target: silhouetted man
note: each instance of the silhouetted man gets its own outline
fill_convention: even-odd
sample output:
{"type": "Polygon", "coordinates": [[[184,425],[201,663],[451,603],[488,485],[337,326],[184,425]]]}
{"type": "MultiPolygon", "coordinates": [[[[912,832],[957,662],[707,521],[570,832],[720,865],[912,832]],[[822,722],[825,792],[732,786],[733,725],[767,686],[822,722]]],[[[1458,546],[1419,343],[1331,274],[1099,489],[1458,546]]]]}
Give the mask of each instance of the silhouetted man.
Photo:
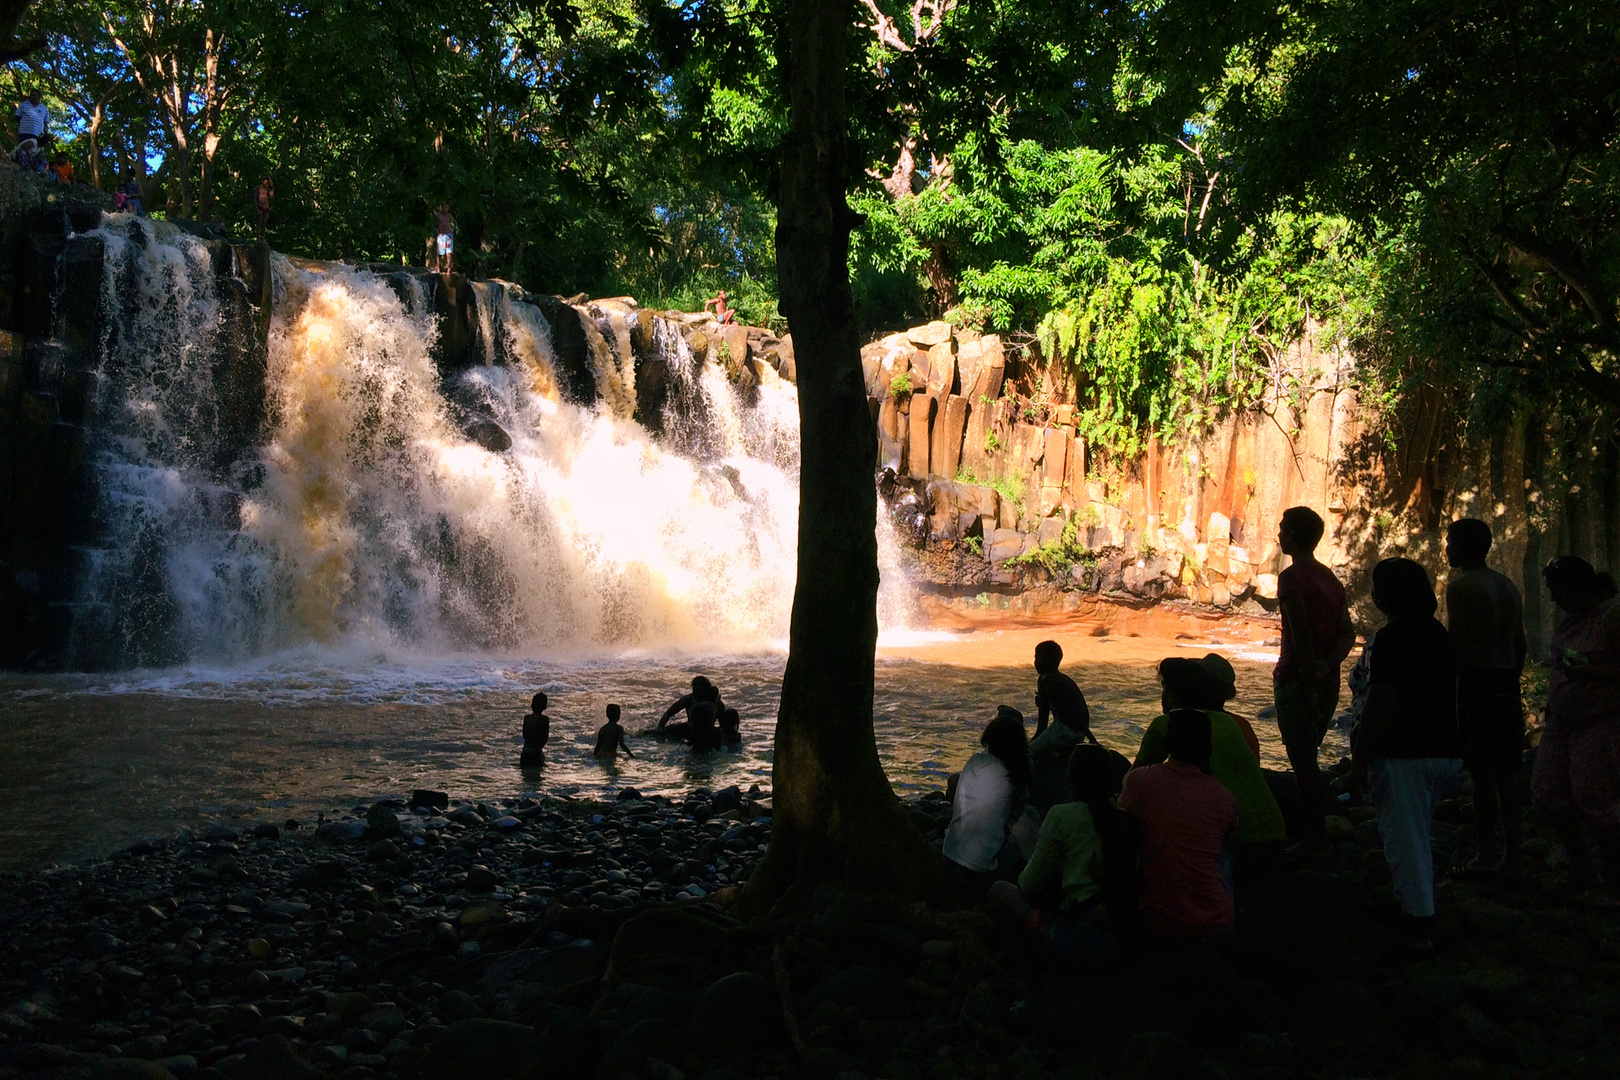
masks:
{"type": "Polygon", "coordinates": [[[1519,872],[1520,816],[1518,777],[1522,762],[1525,725],[1519,682],[1527,652],[1521,593],[1510,579],[1485,565],[1493,538],[1487,522],[1470,518],[1453,521],[1447,532],[1446,555],[1453,572],[1446,588],[1447,625],[1457,667],[1457,709],[1464,742],[1464,762],[1473,779],[1473,802],[1477,834],[1476,868],[1497,868],[1512,876],[1519,872]],[[1499,862],[1495,831],[1500,817],[1504,843],[1499,862]]]}

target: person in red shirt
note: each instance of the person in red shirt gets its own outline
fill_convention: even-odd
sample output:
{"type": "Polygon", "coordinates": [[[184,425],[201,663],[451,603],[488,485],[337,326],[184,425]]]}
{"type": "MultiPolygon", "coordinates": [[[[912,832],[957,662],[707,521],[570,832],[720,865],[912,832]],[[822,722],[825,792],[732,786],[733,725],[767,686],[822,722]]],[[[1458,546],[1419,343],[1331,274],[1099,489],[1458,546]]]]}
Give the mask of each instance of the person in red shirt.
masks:
{"type": "Polygon", "coordinates": [[[1167,761],[1128,772],[1117,805],[1130,813],[1138,824],[1142,874],[1141,893],[1143,923],[1150,931],[1177,941],[1212,940],[1233,929],[1235,909],[1225,844],[1238,822],[1237,798],[1209,773],[1212,742],[1210,719],[1199,710],[1181,709],[1168,715],[1166,737],[1167,761]]]}
{"type": "Polygon", "coordinates": [[[1282,625],[1281,648],[1274,674],[1276,721],[1298,788],[1304,837],[1288,854],[1324,856],[1333,852],[1325,831],[1326,790],[1318,764],[1318,753],[1337,707],[1341,666],[1355,644],[1355,631],[1349,616],[1344,587],[1330,569],[1317,561],[1313,553],[1326,528],[1320,516],[1306,506],[1286,509],[1279,525],[1278,543],[1293,563],[1279,575],[1277,594],[1282,625]]]}

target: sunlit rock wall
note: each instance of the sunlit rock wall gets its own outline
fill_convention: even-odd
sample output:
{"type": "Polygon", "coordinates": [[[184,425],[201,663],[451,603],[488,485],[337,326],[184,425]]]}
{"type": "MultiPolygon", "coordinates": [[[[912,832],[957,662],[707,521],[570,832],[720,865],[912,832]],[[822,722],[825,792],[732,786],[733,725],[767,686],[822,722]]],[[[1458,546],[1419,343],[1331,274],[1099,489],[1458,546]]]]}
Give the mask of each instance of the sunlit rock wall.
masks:
{"type": "Polygon", "coordinates": [[[1151,440],[1142,455],[1126,460],[1091,446],[1075,431],[1073,406],[1059,404],[1042,425],[1027,421],[1015,397],[1002,395],[1011,365],[1039,363],[988,336],[934,322],[883,338],[863,348],[864,371],[884,464],[914,481],[926,519],[926,540],[943,584],[1023,586],[1053,573],[1021,557],[1062,540],[1066,527],[1091,557],[1074,562],[1058,585],[1148,599],[1173,598],[1257,612],[1275,610],[1276,575],[1286,563],[1275,542],[1279,517],[1288,506],[1307,505],[1322,515],[1329,529],[1318,554],[1349,582],[1364,621],[1377,622],[1365,598],[1372,564],[1397,553],[1417,559],[1443,578],[1443,528],[1456,517],[1479,516],[1491,523],[1498,540],[1490,561],[1524,586],[1530,622],[1545,631],[1550,614],[1541,596],[1538,568],[1556,553],[1577,553],[1608,569],[1620,551],[1620,455],[1608,429],[1581,433],[1519,420],[1480,445],[1464,441],[1454,402],[1431,386],[1409,392],[1388,415],[1363,407],[1354,388],[1354,358],[1309,333],[1275,363],[1270,390],[1256,408],[1224,414],[1205,434],[1175,446],[1151,440]]]}

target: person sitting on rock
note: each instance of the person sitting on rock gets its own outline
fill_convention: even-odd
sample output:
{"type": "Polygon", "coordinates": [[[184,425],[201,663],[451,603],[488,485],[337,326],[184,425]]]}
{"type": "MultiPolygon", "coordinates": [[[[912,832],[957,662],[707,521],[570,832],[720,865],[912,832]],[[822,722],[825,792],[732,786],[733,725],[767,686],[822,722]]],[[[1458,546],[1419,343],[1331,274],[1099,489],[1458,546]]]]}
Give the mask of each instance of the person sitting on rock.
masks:
{"type": "Polygon", "coordinates": [[[533,695],[530,713],[523,718],[523,732],[524,744],[520,764],[525,766],[543,764],[545,760],[544,748],[550,737],[550,718],[544,714],[549,700],[544,692],[538,692],[533,695]]]}
{"type": "Polygon", "coordinates": [[[1200,710],[1210,722],[1212,746],[1210,770],[1215,779],[1237,798],[1239,815],[1232,842],[1240,850],[1276,850],[1287,837],[1284,817],[1260,766],[1257,740],[1250,729],[1222,710],[1225,689],[1211,673],[1208,663],[1174,656],[1161,661],[1158,670],[1162,686],[1162,714],[1154,719],[1145,730],[1134,765],[1139,768],[1166,761],[1168,716],[1180,709],[1200,710]]]}
{"type": "Polygon", "coordinates": [[[1034,853],[1015,884],[998,881],[991,886],[991,895],[1014,913],[1021,923],[1039,931],[1050,943],[1056,960],[1080,968],[1094,968],[1123,958],[1123,949],[1114,931],[1134,926],[1138,879],[1133,828],[1130,818],[1113,804],[1117,786],[1111,754],[1098,744],[1081,744],[1074,749],[1069,766],[1069,785],[1074,800],[1054,806],[1043,821],[1034,853]],[[1099,917],[1106,911],[1107,924],[1099,917]]]}
{"type": "Polygon", "coordinates": [[[1210,717],[1201,710],[1179,709],[1167,715],[1164,740],[1169,760],[1129,771],[1117,804],[1137,822],[1140,841],[1142,875],[1141,904],[1145,928],[1173,941],[1204,941],[1224,936],[1235,926],[1235,905],[1229,880],[1230,866],[1225,854],[1225,843],[1238,824],[1238,799],[1210,774],[1212,739],[1210,717]]]}
{"type": "Polygon", "coordinates": [[[675,739],[689,742],[692,728],[692,709],[699,701],[712,703],[718,716],[725,709],[717,688],[705,676],[697,675],[691,681],[691,692],[682,696],[666,709],[655,729],[655,736],[662,739],[675,739]],[[686,721],[671,723],[674,717],[681,712],[686,712],[686,721]]]}
{"type": "Polygon", "coordinates": [[[1395,558],[1378,562],[1372,576],[1374,605],[1390,619],[1378,632],[1371,659],[1369,696],[1352,741],[1351,790],[1362,791],[1378,811],[1377,822],[1384,852],[1405,921],[1397,942],[1418,952],[1432,949],[1428,928],[1434,914],[1434,871],[1431,833],[1434,810],[1441,798],[1460,784],[1463,776],[1463,742],[1457,719],[1456,667],[1451,639],[1435,615],[1438,604],[1426,570],[1411,559],[1395,558]]]}
{"type": "Polygon", "coordinates": [[[593,754],[597,759],[611,761],[619,750],[623,750],[627,757],[635,758],[627,743],[624,729],[620,724],[621,710],[619,704],[609,704],[606,708],[607,721],[598,731],[593,754]]]}
{"type": "Polygon", "coordinates": [[[734,321],[734,311],[727,304],[727,295],[724,289],[718,291],[717,296],[706,301],[703,309],[706,313],[712,309],[718,324],[725,325],[734,321]]]}
{"type": "Polygon", "coordinates": [[[1089,709],[1082,692],[1073,679],[1058,669],[1064,654],[1056,641],[1043,641],[1035,647],[1034,664],[1037,674],[1037,728],[1029,749],[1032,762],[1031,803],[1043,812],[1070,798],[1067,789],[1068,762],[1074,748],[1084,742],[1097,743],[1090,729],[1089,709]]]}
{"type": "Polygon", "coordinates": [[[1012,830],[1015,820],[1022,816],[1024,798],[1030,778],[1029,749],[1022,715],[1016,710],[1003,706],[981,735],[982,750],[969,758],[956,780],[952,796],[952,816],[943,841],[942,854],[951,877],[972,888],[986,889],[993,880],[1010,877],[1022,862],[1012,830]]]}
{"type": "Polygon", "coordinates": [[[742,741],[740,730],[740,717],[736,709],[726,708],[720,715],[719,721],[721,741],[724,746],[730,748],[740,747],[742,741]]]}

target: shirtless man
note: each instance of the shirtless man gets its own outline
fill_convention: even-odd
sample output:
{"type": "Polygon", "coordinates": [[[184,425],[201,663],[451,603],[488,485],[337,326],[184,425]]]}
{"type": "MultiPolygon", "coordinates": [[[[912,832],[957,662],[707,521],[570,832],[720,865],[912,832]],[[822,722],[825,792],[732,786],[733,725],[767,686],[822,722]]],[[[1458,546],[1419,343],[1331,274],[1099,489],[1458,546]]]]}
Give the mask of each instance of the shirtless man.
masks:
{"type": "Polygon", "coordinates": [[[707,312],[712,309],[718,323],[724,325],[733,321],[733,311],[727,306],[727,296],[723,289],[718,291],[717,296],[705,302],[703,311],[707,312]]]}
{"type": "Polygon", "coordinates": [[[550,718],[545,715],[548,699],[546,694],[540,692],[533,695],[531,703],[531,713],[523,718],[523,731],[524,745],[519,764],[524,766],[543,765],[545,761],[544,748],[549,739],[550,729],[550,718]]]}
{"type": "Polygon", "coordinates": [[[1522,760],[1525,727],[1519,681],[1527,653],[1521,594],[1510,578],[1487,567],[1485,560],[1493,539],[1487,522],[1469,518],[1453,522],[1447,532],[1446,555],[1453,572],[1446,588],[1447,623],[1458,670],[1457,687],[1458,714],[1465,741],[1465,763],[1472,777],[1478,854],[1472,868],[1497,869],[1510,876],[1519,873],[1520,817],[1518,774],[1522,760]],[[1497,819],[1501,818],[1504,846],[1499,861],[1496,835],[1497,819]]]}
{"type": "Polygon", "coordinates": [[[625,732],[620,723],[621,710],[618,704],[609,704],[606,708],[607,722],[599,729],[593,754],[597,759],[611,761],[615,756],[617,751],[622,749],[628,757],[635,758],[625,739],[625,732]]]}
{"type": "Polygon", "coordinates": [[[699,675],[691,679],[691,692],[676,700],[661,717],[655,729],[655,738],[689,740],[693,727],[693,707],[700,702],[709,702],[713,704],[716,716],[724,712],[725,708],[718,691],[706,677],[699,675]],[[687,720],[671,723],[674,717],[684,711],[687,720]]]}

